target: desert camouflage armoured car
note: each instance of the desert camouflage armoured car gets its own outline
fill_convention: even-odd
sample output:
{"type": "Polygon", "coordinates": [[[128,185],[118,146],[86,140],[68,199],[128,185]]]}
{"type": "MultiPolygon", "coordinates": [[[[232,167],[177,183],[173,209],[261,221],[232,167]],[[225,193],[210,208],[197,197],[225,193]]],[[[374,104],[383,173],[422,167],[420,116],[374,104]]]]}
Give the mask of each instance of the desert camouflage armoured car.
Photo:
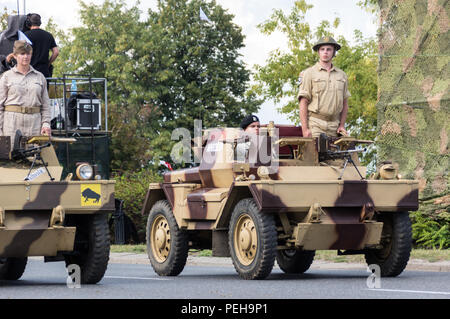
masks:
{"type": "Polygon", "coordinates": [[[276,126],[271,123],[260,129],[259,135],[246,141],[239,130],[229,128],[207,131],[202,141],[194,151],[202,160],[198,167],[164,173],[164,182],[150,184],[142,212],[148,214],[147,231],[147,251],[152,266],[159,275],[176,276],[184,269],[189,248],[212,248],[213,256],[231,256],[236,271],[243,279],[261,279],[269,275],[276,259],[280,268],[287,273],[304,273],[313,262],[316,250],[337,250],[339,254],[364,254],[368,264],[379,264],[382,276],[397,276],[404,270],[409,258],[411,247],[411,226],[408,212],[418,208],[418,181],[401,179],[394,164],[384,163],[371,178],[366,179],[366,167],[361,166],[357,154],[361,150],[354,147],[372,143],[350,137],[330,138],[323,135],[319,138],[303,138],[299,126],[276,126]],[[237,152],[242,143],[252,145],[243,156],[237,152]]]}
{"type": "Polygon", "coordinates": [[[80,283],[93,284],[101,280],[106,270],[109,257],[109,231],[106,214],[114,211],[114,181],[104,180],[91,180],[92,169],[85,164],[77,170],[76,176],[69,175],[61,181],[62,168],[57,159],[52,142],[74,142],[74,139],[41,137],[25,138],[18,134],[12,146],[9,136],[0,136],[0,280],[18,280],[25,270],[28,256],[44,256],[46,261],[65,261],[67,265],[77,264],[80,268],[80,283]]]}

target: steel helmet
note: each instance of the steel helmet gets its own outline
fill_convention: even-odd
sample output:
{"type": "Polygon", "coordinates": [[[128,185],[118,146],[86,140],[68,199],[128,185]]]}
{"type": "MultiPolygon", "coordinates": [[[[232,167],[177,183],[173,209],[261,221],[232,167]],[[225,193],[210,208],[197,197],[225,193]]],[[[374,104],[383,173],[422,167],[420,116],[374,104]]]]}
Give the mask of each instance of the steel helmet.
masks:
{"type": "Polygon", "coordinates": [[[326,36],[321,38],[320,38],[318,42],[313,46],[313,50],[316,51],[318,51],[319,47],[323,45],[332,45],[335,47],[336,51],[340,49],[341,47],[332,37],[326,36]]]}

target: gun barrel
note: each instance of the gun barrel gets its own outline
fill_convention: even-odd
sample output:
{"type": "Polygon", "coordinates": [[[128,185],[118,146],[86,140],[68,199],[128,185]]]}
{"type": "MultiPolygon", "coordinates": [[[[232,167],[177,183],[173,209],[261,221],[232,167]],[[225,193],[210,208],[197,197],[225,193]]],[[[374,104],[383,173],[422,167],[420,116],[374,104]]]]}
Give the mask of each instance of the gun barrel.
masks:
{"type": "Polygon", "coordinates": [[[340,151],[332,152],[330,153],[344,154],[353,153],[364,152],[368,149],[364,148],[362,149],[356,149],[352,150],[340,151]]]}
{"type": "Polygon", "coordinates": [[[42,149],[50,146],[52,144],[49,142],[42,145],[33,147],[28,149],[16,149],[12,151],[11,155],[12,159],[16,160],[20,160],[25,159],[34,155],[41,152],[42,149]]]}
{"type": "Polygon", "coordinates": [[[365,152],[366,150],[366,148],[362,148],[364,149],[359,149],[340,151],[328,151],[324,154],[321,156],[321,160],[332,159],[332,160],[337,159],[341,159],[348,158],[354,153],[365,152]]]}

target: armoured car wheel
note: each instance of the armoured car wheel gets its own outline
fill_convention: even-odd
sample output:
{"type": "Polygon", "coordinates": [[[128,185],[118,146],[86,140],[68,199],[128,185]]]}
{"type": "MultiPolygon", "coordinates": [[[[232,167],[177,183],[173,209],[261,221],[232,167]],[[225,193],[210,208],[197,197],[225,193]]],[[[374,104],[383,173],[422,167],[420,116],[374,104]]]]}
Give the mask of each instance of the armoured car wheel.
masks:
{"type": "Polygon", "coordinates": [[[176,276],[181,273],[186,263],[189,249],[188,243],[187,232],[179,228],[172,212],[171,206],[167,200],[160,200],[154,205],[150,211],[147,223],[146,236],[148,257],[155,272],[161,276],[176,276]]]}
{"type": "Polygon", "coordinates": [[[275,223],[273,216],[268,214],[260,213],[255,202],[252,198],[247,198],[238,202],[232,213],[229,229],[229,248],[234,266],[240,277],[244,279],[262,279],[268,276],[272,270],[275,261],[277,240],[277,235],[275,223]]]}
{"type": "Polygon", "coordinates": [[[306,272],[310,267],[314,259],[315,251],[305,251],[293,249],[289,250],[278,250],[276,258],[278,264],[281,270],[289,274],[300,274],[306,272]]]}
{"type": "Polygon", "coordinates": [[[109,259],[110,247],[110,237],[108,223],[106,214],[97,214],[89,216],[71,216],[70,225],[75,225],[77,228],[74,251],[71,255],[65,255],[65,259],[66,265],[76,264],[80,267],[81,275],[81,284],[95,284],[102,279],[106,271],[109,259]]]}
{"type": "Polygon", "coordinates": [[[0,258],[0,280],[18,280],[23,274],[25,270],[27,262],[27,257],[23,257],[25,258],[0,258]]]}
{"type": "Polygon", "coordinates": [[[381,249],[373,250],[367,250],[365,253],[365,258],[368,265],[375,264],[380,265],[381,276],[386,277],[394,277],[399,275],[405,268],[409,259],[412,246],[412,238],[411,223],[408,212],[397,212],[395,213],[381,214],[377,220],[383,222],[382,238],[380,244],[384,247],[381,249]]]}

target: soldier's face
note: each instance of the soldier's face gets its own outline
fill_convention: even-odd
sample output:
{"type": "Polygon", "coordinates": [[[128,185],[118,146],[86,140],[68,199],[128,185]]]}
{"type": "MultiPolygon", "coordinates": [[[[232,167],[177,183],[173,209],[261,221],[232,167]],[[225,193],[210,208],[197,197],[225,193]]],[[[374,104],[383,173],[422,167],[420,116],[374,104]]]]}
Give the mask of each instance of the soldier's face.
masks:
{"type": "Polygon", "coordinates": [[[245,130],[245,132],[249,134],[253,134],[257,135],[259,134],[260,122],[252,122],[245,130]]]}
{"type": "Polygon", "coordinates": [[[332,59],[333,58],[335,49],[334,46],[330,45],[322,45],[318,50],[319,58],[321,62],[330,62],[332,59]]]}
{"type": "Polygon", "coordinates": [[[16,58],[18,64],[23,65],[29,65],[31,61],[32,53],[24,53],[22,54],[15,54],[15,58],[16,58]]]}

